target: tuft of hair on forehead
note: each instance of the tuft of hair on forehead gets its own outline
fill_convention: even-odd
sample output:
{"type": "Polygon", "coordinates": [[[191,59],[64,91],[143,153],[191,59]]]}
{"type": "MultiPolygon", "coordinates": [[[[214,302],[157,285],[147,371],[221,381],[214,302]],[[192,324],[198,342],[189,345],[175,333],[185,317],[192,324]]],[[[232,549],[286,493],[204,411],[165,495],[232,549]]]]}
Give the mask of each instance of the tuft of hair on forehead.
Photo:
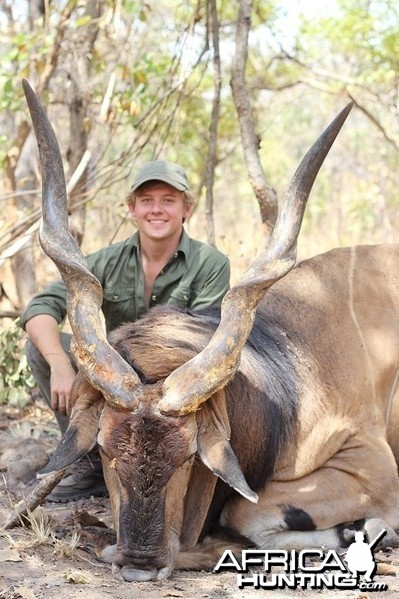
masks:
{"type": "Polygon", "coordinates": [[[163,305],[153,308],[137,321],[122,325],[112,332],[109,338],[110,342],[121,355],[135,370],[144,381],[153,382],[166,378],[173,371],[189,360],[205,348],[217,326],[217,319],[210,314],[202,313],[191,313],[172,306],[163,305]]]}

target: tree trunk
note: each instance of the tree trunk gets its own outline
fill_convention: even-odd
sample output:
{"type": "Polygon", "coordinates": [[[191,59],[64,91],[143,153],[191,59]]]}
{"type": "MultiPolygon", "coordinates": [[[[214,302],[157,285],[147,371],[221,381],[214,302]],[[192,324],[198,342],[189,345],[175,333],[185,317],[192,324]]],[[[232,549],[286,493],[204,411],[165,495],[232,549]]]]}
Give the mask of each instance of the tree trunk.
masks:
{"type": "Polygon", "coordinates": [[[250,181],[260,207],[261,218],[269,236],[273,228],[277,214],[277,195],[268,183],[263,170],[258,153],[259,145],[259,139],[255,130],[249,93],[246,83],[245,70],[248,54],[248,40],[251,23],[252,0],[240,0],[235,39],[235,54],[233,63],[231,84],[233,93],[233,97],[239,122],[244,157],[250,181]]]}
{"type": "Polygon", "coordinates": [[[212,39],[213,53],[214,79],[214,94],[210,128],[209,142],[205,173],[206,201],[206,216],[208,243],[216,248],[214,220],[213,213],[213,206],[214,198],[213,194],[214,180],[214,172],[217,160],[217,148],[218,128],[220,109],[221,75],[221,68],[219,48],[219,25],[217,11],[216,0],[209,0],[209,16],[208,21],[212,39]]]}
{"type": "MultiPolygon", "coordinates": [[[[71,173],[75,171],[87,149],[89,133],[89,127],[88,108],[90,104],[90,88],[89,88],[92,52],[99,29],[98,23],[103,9],[103,4],[102,0],[87,2],[86,15],[92,18],[91,27],[84,27],[84,36],[79,29],[79,37],[74,47],[76,52],[74,65],[71,64],[69,96],[68,100],[70,120],[70,138],[67,157],[71,173]]],[[[84,200],[88,187],[88,169],[86,169],[71,192],[69,199],[69,203],[71,215],[69,221],[71,230],[79,245],[81,244],[85,228],[86,206],[84,200]]]]}

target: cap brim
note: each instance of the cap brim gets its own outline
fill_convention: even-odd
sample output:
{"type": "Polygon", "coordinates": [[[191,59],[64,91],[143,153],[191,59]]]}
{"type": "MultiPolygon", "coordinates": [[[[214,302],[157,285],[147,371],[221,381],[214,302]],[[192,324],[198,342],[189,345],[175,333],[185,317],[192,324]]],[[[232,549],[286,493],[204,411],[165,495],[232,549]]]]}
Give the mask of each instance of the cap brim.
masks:
{"type": "Polygon", "coordinates": [[[187,186],[172,179],[165,175],[159,176],[159,175],[155,177],[153,176],[144,177],[134,182],[133,187],[132,185],[131,191],[135,191],[142,185],[150,181],[160,181],[168,184],[180,191],[188,190],[187,186]]]}

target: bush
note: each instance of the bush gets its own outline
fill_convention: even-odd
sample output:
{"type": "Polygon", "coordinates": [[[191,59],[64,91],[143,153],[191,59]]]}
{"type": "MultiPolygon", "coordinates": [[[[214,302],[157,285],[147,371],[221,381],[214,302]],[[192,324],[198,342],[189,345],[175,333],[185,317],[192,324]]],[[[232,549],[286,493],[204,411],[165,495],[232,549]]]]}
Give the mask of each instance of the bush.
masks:
{"type": "Polygon", "coordinates": [[[29,390],[35,386],[35,382],[27,363],[22,344],[22,332],[16,319],[0,333],[0,403],[7,403],[13,406],[22,407],[28,403],[30,395],[29,390]]]}

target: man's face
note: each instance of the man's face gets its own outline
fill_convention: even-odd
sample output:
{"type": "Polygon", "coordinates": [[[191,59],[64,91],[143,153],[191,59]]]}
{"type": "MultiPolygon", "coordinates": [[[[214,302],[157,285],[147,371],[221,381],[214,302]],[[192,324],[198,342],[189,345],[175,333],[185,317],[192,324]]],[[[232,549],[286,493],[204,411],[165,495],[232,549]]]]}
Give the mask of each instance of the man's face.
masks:
{"type": "Polygon", "coordinates": [[[129,204],[129,211],[136,221],[142,235],[154,240],[160,240],[169,239],[173,237],[180,238],[183,220],[189,215],[190,207],[185,204],[184,200],[183,193],[165,182],[153,182],[145,184],[140,188],[134,204],[129,204]]]}

